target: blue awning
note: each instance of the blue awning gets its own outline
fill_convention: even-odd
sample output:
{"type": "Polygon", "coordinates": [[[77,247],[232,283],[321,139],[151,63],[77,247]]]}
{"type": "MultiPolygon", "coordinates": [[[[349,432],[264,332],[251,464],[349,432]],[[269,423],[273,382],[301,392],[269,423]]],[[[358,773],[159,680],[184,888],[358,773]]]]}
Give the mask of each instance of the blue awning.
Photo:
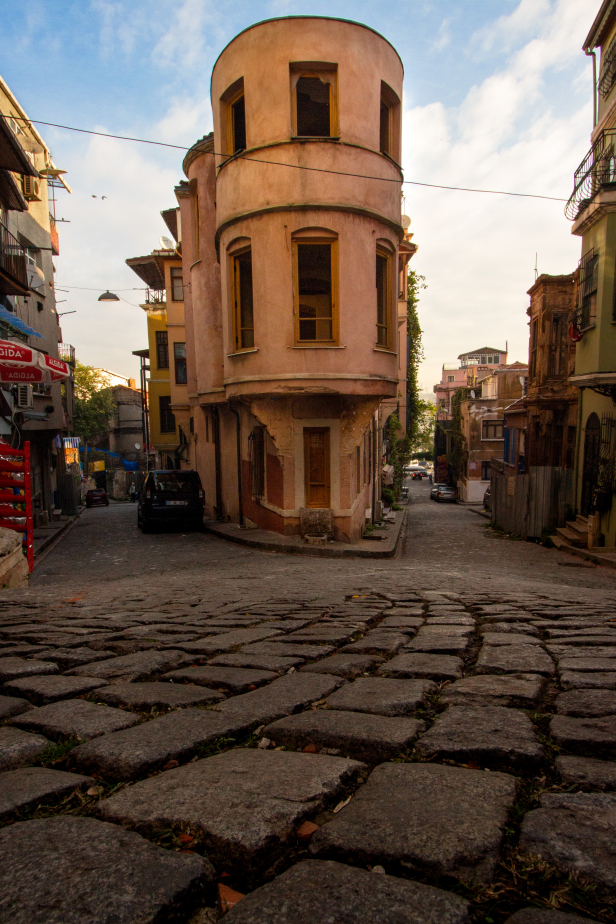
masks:
{"type": "Polygon", "coordinates": [[[32,328],[5,308],[4,306],[0,305],[0,320],[4,321],[12,326],[17,330],[26,335],[40,338],[44,336],[32,328]]]}

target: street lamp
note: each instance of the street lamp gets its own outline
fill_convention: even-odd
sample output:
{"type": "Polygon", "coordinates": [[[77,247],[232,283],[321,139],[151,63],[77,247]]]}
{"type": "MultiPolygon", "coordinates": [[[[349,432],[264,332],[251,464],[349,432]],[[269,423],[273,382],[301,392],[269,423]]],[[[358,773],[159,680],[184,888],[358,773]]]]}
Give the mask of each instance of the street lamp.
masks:
{"type": "Polygon", "coordinates": [[[116,294],[112,293],[108,290],[100,295],[97,301],[120,301],[120,298],[116,294]]]}

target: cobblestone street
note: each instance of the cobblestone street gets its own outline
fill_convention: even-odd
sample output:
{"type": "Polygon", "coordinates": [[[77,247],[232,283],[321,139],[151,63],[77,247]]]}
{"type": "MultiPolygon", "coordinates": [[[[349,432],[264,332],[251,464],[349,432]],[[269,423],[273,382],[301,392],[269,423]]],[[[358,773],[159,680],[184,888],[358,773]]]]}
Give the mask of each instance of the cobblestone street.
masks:
{"type": "Polygon", "coordinates": [[[139,533],[135,508],[127,504],[88,510],[36,567],[29,589],[3,591],[0,604],[0,924],[146,924],[215,922],[222,913],[230,924],[457,924],[464,922],[552,924],[616,920],[616,573],[537,545],[506,539],[468,507],[430,502],[428,485],[412,483],[406,531],[396,559],[378,561],[307,558],[251,550],[199,533],[139,533]]]}

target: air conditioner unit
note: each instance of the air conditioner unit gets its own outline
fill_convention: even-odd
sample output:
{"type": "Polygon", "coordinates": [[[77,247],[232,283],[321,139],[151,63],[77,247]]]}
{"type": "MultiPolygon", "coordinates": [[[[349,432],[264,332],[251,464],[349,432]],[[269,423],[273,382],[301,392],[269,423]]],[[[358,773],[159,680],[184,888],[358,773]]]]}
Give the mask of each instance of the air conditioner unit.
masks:
{"type": "Polygon", "coordinates": [[[22,181],[23,194],[25,199],[31,201],[40,201],[40,180],[34,177],[27,176],[23,176],[22,181]]]}
{"type": "Polygon", "coordinates": [[[19,384],[16,386],[15,407],[19,409],[33,409],[33,389],[31,384],[19,384]]]}

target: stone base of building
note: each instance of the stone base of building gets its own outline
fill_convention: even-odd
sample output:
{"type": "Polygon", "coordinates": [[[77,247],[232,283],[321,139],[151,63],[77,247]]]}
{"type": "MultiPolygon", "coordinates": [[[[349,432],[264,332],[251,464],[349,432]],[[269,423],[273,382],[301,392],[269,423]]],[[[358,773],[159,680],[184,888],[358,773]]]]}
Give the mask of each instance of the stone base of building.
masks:
{"type": "Polygon", "coordinates": [[[467,481],[458,481],[458,497],[460,501],[471,504],[478,503],[482,503],[484,498],[485,492],[490,485],[490,481],[486,481],[478,479],[470,479],[467,481]]]}

